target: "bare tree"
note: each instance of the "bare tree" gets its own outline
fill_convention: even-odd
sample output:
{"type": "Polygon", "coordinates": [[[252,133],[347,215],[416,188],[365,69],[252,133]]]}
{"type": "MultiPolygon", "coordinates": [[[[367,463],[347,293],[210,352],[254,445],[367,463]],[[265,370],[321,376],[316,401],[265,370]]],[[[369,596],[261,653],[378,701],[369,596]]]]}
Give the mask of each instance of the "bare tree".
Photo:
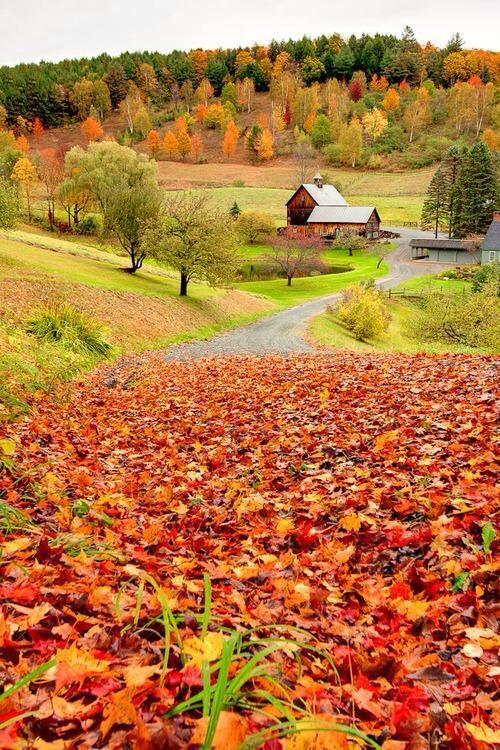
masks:
{"type": "Polygon", "coordinates": [[[299,134],[294,150],[294,158],[297,169],[297,181],[299,185],[306,182],[312,170],[312,165],[316,155],[316,151],[309,137],[305,134],[299,134]]]}
{"type": "Polygon", "coordinates": [[[293,238],[284,234],[277,236],[272,236],[268,240],[271,250],[263,256],[270,267],[275,269],[286,277],[288,286],[291,286],[293,278],[315,271],[322,273],[326,272],[327,266],[322,259],[320,254],[323,247],[321,239],[314,237],[293,238]]]}

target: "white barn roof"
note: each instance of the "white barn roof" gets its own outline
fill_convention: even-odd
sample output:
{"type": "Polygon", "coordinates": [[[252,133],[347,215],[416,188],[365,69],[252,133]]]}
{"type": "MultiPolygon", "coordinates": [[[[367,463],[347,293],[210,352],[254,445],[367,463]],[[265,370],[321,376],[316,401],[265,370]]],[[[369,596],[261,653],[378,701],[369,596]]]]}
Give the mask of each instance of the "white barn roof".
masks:
{"type": "Polygon", "coordinates": [[[317,184],[311,183],[303,183],[303,186],[311,196],[318,206],[346,206],[349,204],[346,201],[333,185],[327,184],[320,188],[317,184]]]}
{"type": "Polygon", "coordinates": [[[344,203],[346,205],[319,205],[315,207],[307,220],[308,223],[357,223],[361,224],[367,222],[375,209],[375,206],[350,206],[344,203]]]}

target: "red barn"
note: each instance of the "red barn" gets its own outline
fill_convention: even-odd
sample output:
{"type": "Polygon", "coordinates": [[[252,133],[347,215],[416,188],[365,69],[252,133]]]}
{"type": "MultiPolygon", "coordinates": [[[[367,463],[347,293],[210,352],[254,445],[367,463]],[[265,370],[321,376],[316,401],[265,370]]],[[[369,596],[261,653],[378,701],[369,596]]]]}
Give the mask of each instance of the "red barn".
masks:
{"type": "Polygon", "coordinates": [[[321,175],[317,174],[313,179],[313,183],[303,183],[294,193],[287,202],[287,232],[301,234],[313,234],[328,238],[334,237],[339,233],[347,231],[355,232],[368,238],[374,239],[379,237],[380,227],[380,217],[375,206],[350,206],[333,185],[324,184],[321,175]]]}

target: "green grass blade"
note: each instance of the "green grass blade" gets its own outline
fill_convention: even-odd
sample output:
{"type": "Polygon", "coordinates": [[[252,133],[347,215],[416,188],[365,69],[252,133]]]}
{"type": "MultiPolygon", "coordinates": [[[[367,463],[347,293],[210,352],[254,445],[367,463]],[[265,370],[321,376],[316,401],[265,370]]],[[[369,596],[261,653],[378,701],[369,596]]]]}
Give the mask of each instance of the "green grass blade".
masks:
{"type": "Polygon", "coordinates": [[[24,687],[36,679],[51,668],[57,664],[56,659],[52,657],[52,659],[40,665],[20,679],[9,688],[0,694],[0,702],[4,701],[16,692],[24,687]]]}

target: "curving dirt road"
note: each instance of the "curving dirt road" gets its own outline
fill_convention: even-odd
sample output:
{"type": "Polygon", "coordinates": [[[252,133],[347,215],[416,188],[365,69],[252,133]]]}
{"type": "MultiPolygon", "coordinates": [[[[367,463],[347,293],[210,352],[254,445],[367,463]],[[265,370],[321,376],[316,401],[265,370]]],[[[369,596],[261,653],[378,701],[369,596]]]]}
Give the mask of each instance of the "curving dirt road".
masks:
{"type": "MultiPolygon", "coordinates": [[[[325,310],[327,306],[339,298],[339,293],[334,293],[287,309],[254,323],[246,325],[218,335],[208,340],[197,340],[172,346],[166,352],[166,359],[197,359],[207,356],[242,354],[267,354],[310,353],[317,350],[304,339],[304,334],[308,321],[325,310]]],[[[379,288],[387,289],[398,285],[407,279],[436,270],[436,264],[431,264],[424,261],[411,261],[409,240],[416,237],[432,236],[431,233],[400,228],[392,228],[402,235],[397,241],[397,247],[388,260],[390,267],[389,274],[376,282],[379,288]]]]}

